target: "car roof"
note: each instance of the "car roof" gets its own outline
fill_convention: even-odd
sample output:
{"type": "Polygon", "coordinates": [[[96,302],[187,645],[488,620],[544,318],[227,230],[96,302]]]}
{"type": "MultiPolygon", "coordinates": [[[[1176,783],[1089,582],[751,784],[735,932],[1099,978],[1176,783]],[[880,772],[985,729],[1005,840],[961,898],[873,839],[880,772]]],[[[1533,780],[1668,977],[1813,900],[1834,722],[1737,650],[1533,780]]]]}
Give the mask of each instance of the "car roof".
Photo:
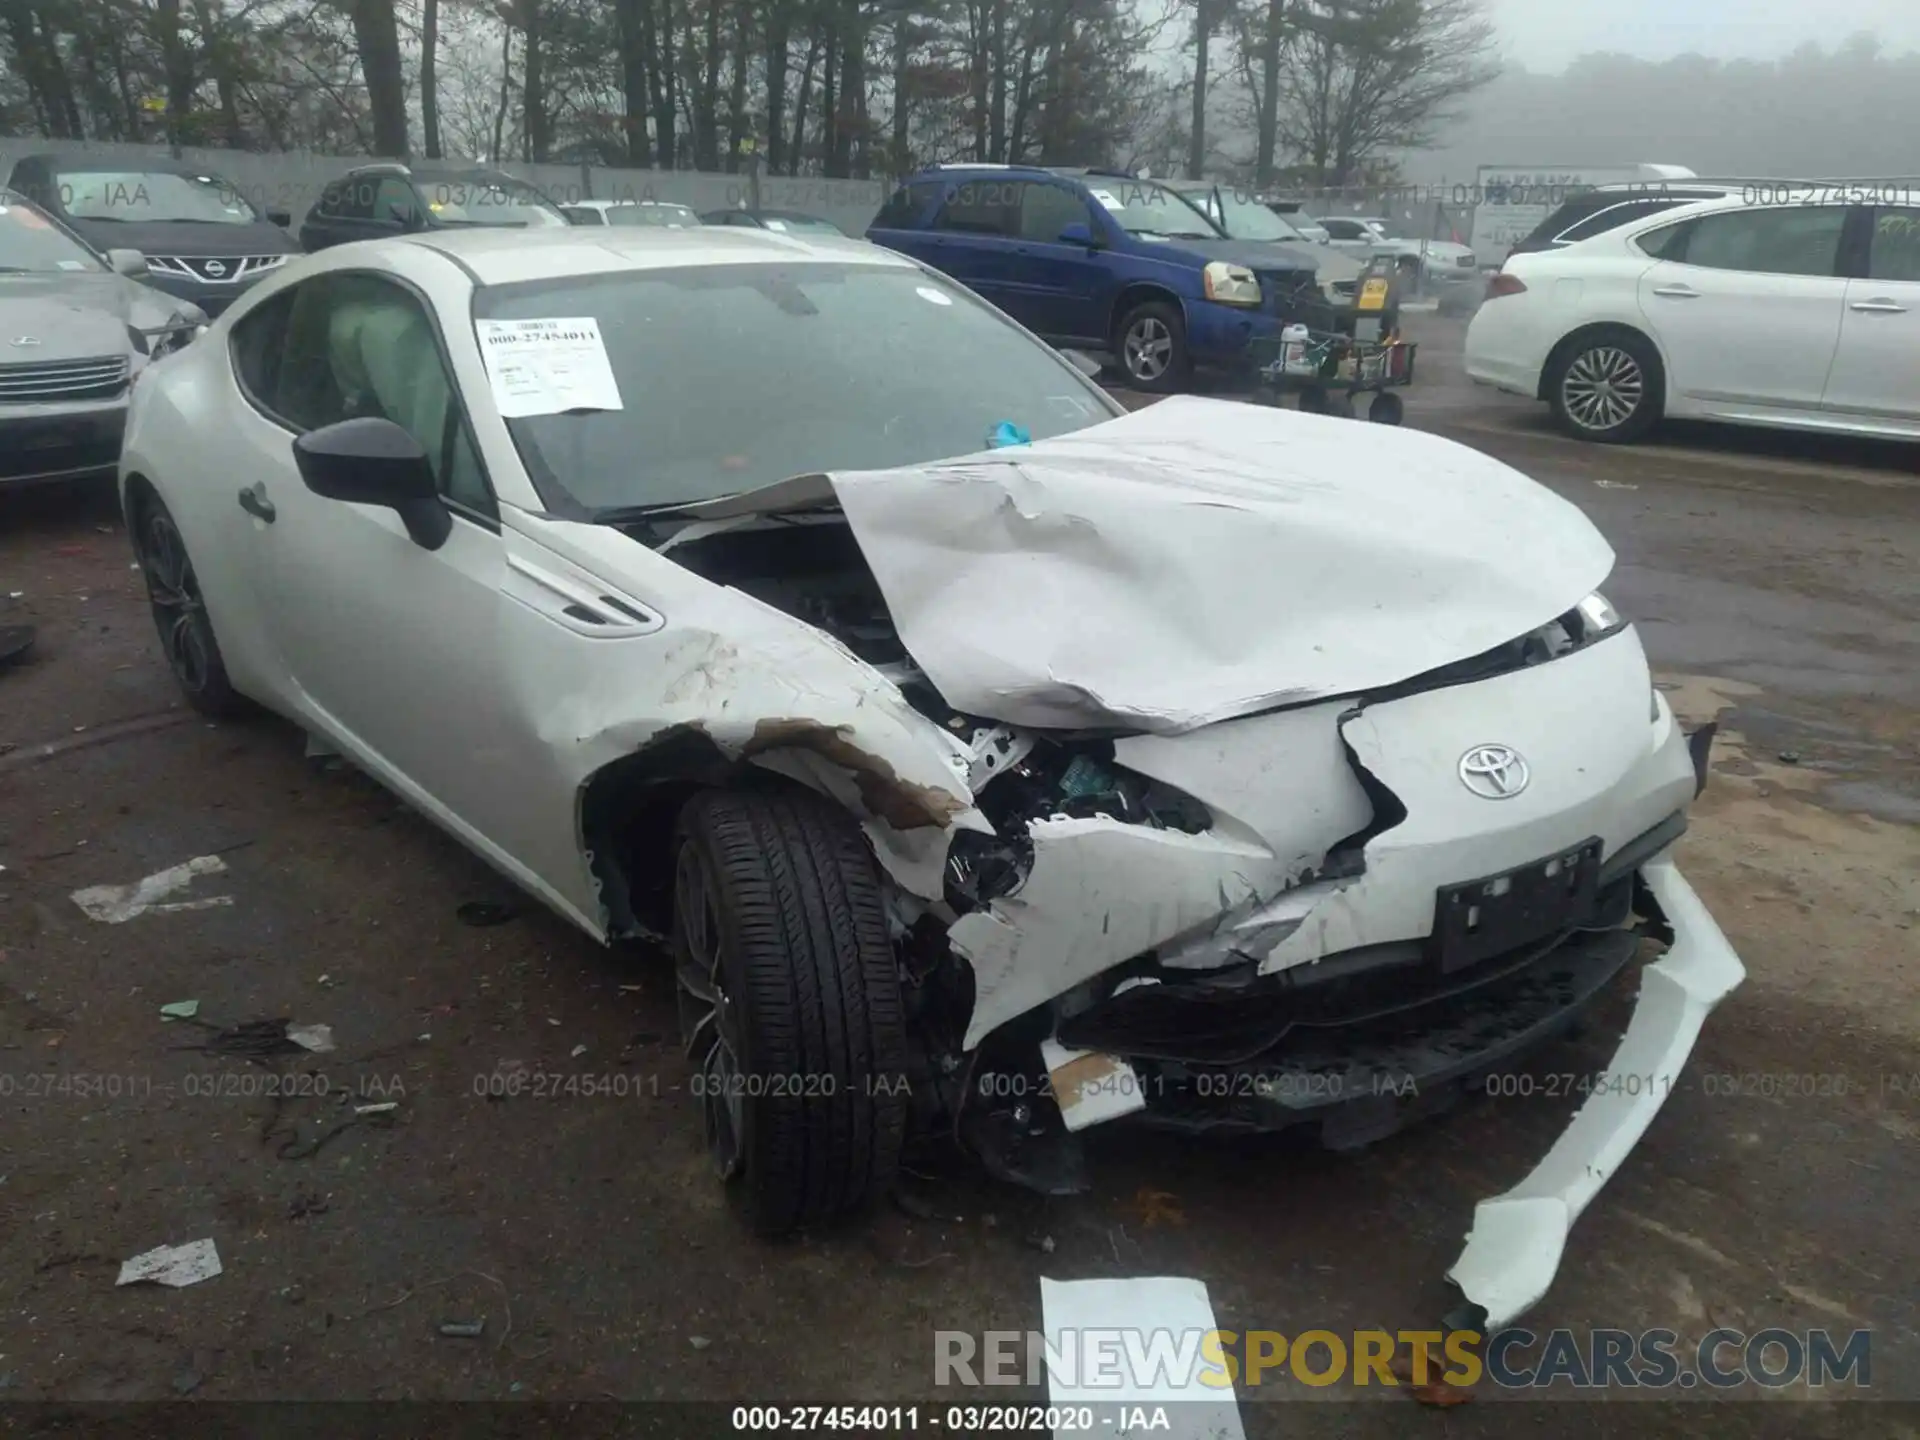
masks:
{"type": "Polygon", "coordinates": [[[120,160],[108,156],[70,155],[44,153],[20,157],[16,163],[38,163],[59,172],[143,173],[172,174],[193,177],[218,174],[217,170],[213,167],[162,156],[120,160]]]}
{"type": "Polygon", "coordinates": [[[689,230],[640,227],[523,229],[485,228],[428,231],[385,242],[431,249],[457,262],[482,286],[513,284],[533,279],[578,277],[626,271],[767,263],[853,263],[879,268],[916,270],[920,267],[904,256],[850,237],[803,235],[737,227],[705,227],[689,230]]]}
{"type": "Polygon", "coordinates": [[[681,209],[692,209],[687,203],[668,200],[644,199],[600,199],[588,198],[565,202],[568,208],[590,208],[603,210],[615,208],[660,206],[681,209]]]}

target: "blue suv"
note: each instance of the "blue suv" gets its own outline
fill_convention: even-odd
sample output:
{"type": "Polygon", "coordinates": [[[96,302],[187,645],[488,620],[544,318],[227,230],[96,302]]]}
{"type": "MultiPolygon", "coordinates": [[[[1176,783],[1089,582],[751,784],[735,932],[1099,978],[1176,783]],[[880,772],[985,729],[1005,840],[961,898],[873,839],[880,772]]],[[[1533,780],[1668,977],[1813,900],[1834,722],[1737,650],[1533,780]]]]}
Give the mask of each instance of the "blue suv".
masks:
{"type": "Polygon", "coordinates": [[[1201,210],[1168,186],[1120,172],[961,164],[920,172],[899,188],[871,223],[866,238],[945,272],[1054,345],[1111,352],[1134,387],[1162,393],[1180,389],[1196,365],[1242,370],[1255,340],[1273,337],[1295,320],[1329,329],[1328,305],[1317,286],[1313,265],[1263,245],[1229,239],[1201,210]]]}

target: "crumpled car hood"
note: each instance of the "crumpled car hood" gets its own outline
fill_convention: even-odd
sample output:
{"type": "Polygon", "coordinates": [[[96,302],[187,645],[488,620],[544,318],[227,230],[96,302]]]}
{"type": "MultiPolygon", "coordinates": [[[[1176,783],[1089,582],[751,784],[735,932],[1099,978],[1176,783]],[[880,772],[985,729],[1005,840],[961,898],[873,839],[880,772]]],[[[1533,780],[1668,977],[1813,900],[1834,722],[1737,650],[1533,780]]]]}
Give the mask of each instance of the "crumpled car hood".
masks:
{"type": "Polygon", "coordinates": [[[804,479],[685,511],[715,518],[837,499],[878,582],[904,645],[951,706],[1019,726],[1177,733],[1262,710],[1391,685],[1508,642],[1570,610],[1609,575],[1614,553],[1580,510],[1511,468],[1463,445],[1419,432],[1195,397],[1181,397],[1050,440],[917,466],[804,479]]]}

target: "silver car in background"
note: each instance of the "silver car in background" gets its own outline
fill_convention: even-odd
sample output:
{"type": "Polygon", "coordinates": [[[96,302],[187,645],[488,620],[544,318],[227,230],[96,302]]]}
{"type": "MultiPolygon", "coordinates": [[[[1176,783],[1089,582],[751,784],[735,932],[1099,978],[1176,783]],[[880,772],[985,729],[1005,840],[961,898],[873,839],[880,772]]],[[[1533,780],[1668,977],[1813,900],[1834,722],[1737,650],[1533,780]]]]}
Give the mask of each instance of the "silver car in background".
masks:
{"type": "Polygon", "coordinates": [[[112,473],[118,462],[130,387],[149,363],[191,339],[207,320],[197,307],[138,282],[147,273],[144,257],[136,250],[96,252],[45,212],[15,192],[0,190],[0,484],[84,478],[112,473]]]}

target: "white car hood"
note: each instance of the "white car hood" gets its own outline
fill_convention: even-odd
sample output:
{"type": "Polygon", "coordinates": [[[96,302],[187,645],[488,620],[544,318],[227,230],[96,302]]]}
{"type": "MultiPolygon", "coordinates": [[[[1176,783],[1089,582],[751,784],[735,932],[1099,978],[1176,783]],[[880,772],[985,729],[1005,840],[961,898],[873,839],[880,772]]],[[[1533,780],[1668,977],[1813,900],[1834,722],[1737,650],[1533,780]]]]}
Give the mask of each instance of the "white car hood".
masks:
{"type": "Polygon", "coordinates": [[[948,703],[963,711],[1033,728],[1109,728],[1173,734],[1270,708],[1387,686],[1501,645],[1567,612],[1602,583],[1614,565],[1611,548],[1577,508],[1505,465],[1455,442],[1412,431],[1211,399],[1181,397],[1059,438],[918,466],[805,478],[684,511],[714,520],[821,501],[830,485],[880,586],[903,643],[948,703]]]}

